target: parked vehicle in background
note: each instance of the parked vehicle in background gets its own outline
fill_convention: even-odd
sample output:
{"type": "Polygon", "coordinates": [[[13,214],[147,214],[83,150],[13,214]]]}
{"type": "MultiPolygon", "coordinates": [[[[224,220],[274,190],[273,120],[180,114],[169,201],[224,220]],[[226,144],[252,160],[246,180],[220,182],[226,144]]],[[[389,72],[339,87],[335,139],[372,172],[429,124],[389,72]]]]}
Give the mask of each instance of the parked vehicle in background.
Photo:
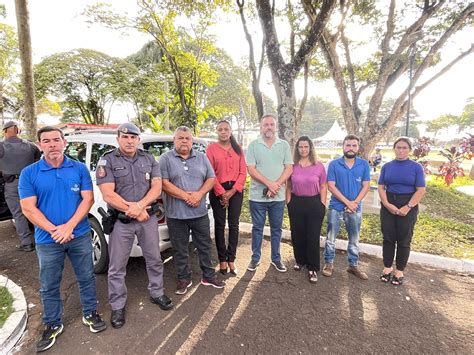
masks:
{"type": "Polygon", "coordinates": [[[3,175],[0,171],[0,221],[4,221],[7,220],[12,219],[12,215],[6,203],[4,193],[4,186],[5,182],[4,181],[3,175]]]}

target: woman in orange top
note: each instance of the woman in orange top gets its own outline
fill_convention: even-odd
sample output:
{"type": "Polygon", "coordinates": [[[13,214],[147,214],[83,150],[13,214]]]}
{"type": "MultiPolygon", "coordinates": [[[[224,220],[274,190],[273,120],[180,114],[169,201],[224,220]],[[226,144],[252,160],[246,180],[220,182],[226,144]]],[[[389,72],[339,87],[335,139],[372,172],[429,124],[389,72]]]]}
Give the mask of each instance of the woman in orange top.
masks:
{"type": "Polygon", "coordinates": [[[215,239],[220,265],[220,272],[225,275],[229,270],[231,274],[236,275],[237,271],[234,263],[235,259],[239,233],[239,220],[243,198],[243,192],[246,176],[246,164],[243,151],[232,134],[230,122],[226,120],[220,120],[217,125],[218,142],[208,145],[206,154],[212,165],[216,175],[216,180],[214,188],[210,191],[209,196],[213,212],[215,223],[215,239]],[[226,248],[225,234],[226,212],[228,210],[228,216],[229,236],[228,245],[226,248]]]}

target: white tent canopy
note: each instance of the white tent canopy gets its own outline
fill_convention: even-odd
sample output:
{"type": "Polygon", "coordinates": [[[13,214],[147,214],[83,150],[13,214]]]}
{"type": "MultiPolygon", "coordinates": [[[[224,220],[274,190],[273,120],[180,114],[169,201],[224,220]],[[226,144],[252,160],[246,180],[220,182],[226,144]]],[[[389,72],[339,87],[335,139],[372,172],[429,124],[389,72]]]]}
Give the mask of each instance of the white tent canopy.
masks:
{"type": "Polygon", "coordinates": [[[326,141],[326,142],[331,141],[341,141],[344,139],[347,134],[347,132],[341,128],[337,121],[338,120],[335,120],[332,126],[327,133],[322,136],[314,139],[314,141],[319,141],[323,142],[326,141]]]}

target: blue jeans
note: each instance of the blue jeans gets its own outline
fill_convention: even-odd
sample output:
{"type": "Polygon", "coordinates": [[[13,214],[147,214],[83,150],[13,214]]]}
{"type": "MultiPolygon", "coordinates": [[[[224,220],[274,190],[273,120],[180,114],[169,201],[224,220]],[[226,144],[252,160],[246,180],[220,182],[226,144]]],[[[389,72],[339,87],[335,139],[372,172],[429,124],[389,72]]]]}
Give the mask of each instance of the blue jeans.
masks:
{"type": "Polygon", "coordinates": [[[260,202],[254,201],[249,201],[250,211],[253,225],[252,230],[252,261],[257,262],[261,259],[261,249],[263,237],[263,231],[265,223],[267,210],[269,219],[271,234],[271,259],[273,262],[277,262],[281,261],[280,248],[280,244],[282,233],[282,226],[285,201],[260,202]]]}
{"type": "Polygon", "coordinates": [[[70,260],[78,282],[81,303],[83,307],[83,315],[88,315],[96,310],[97,304],[95,276],[93,268],[91,233],[87,233],[86,235],[72,239],[70,242],[63,244],[54,243],[46,244],[37,244],[36,247],[39,263],[40,270],[39,274],[40,284],[40,292],[43,305],[43,323],[46,325],[56,326],[62,323],[61,318],[63,311],[63,306],[60,295],[60,287],[66,253],[70,260]]]}
{"type": "Polygon", "coordinates": [[[348,250],[347,248],[349,266],[357,266],[359,257],[358,242],[359,242],[362,214],[361,212],[349,213],[342,211],[337,211],[329,208],[327,216],[327,235],[324,253],[325,261],[327,263],[333,263],[335,255],[335,246],[336,238],[339,232],[341,222],[344,221],[348,236],[348,250]]]}

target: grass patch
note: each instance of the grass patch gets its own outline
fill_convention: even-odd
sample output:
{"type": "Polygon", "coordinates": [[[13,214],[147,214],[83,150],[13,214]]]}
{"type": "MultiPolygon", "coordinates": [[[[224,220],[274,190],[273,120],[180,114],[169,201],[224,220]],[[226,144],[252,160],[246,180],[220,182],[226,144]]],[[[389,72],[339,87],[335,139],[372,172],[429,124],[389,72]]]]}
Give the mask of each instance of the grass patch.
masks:
{"type": "Polygon", "coordinates": [[[474,185],[474,181],[466,177],[454,179],[456,180],[450,187],[446,186],[441,178],[437,178],[433,176],[429,182],[428,180],[427,192],[421,203],[427,207],[426,211],[434,217],[438,217],[450,219],[461,223],[472,224],[474,212],[474,197],[460,192],[455,189],[456,187],[466,185],[474,185]]]}
{"type": "MultiPolygon", "coordinates": [[[[454,188],[465,185],[474,185],[474,180],[467,177],[457,179],[450,187],[446,186],[441,179],[432,178],[428,183],[427,192],[421,203],[426,206],[426,210],[419,214],[412,242],[412,250],[427,253],[449,257],[468,259],[474,259],[474,227],[473,223],[474,205],[474,197],[459,192],[454,188]]],[[[360,242],[378,245],[382,245],[383,240],[380,228],[380,214],[364,213],[362,222],[360,242]]],[[[242,208],[241,221],[251,223],[248,201],[248,180],[242,208]]],[[[283,225],[283,229],[289,229],[289,217],[285,208],[283,225]]],[[[342,223],[339,235],[340,239],[347,239],[347,233],[342,223]]],[[[327,223],[325,218],[322,228],[321,234],[325,236],[327,223]]]]}
{"type": "Polygon", "coordinates": [[[13,301],[12,297],[8,291],[5,287],[0,287],[0,329],[4,324],[6,320],[12,312],[13,310],[13,306],[12,308],[13,301]]]}

